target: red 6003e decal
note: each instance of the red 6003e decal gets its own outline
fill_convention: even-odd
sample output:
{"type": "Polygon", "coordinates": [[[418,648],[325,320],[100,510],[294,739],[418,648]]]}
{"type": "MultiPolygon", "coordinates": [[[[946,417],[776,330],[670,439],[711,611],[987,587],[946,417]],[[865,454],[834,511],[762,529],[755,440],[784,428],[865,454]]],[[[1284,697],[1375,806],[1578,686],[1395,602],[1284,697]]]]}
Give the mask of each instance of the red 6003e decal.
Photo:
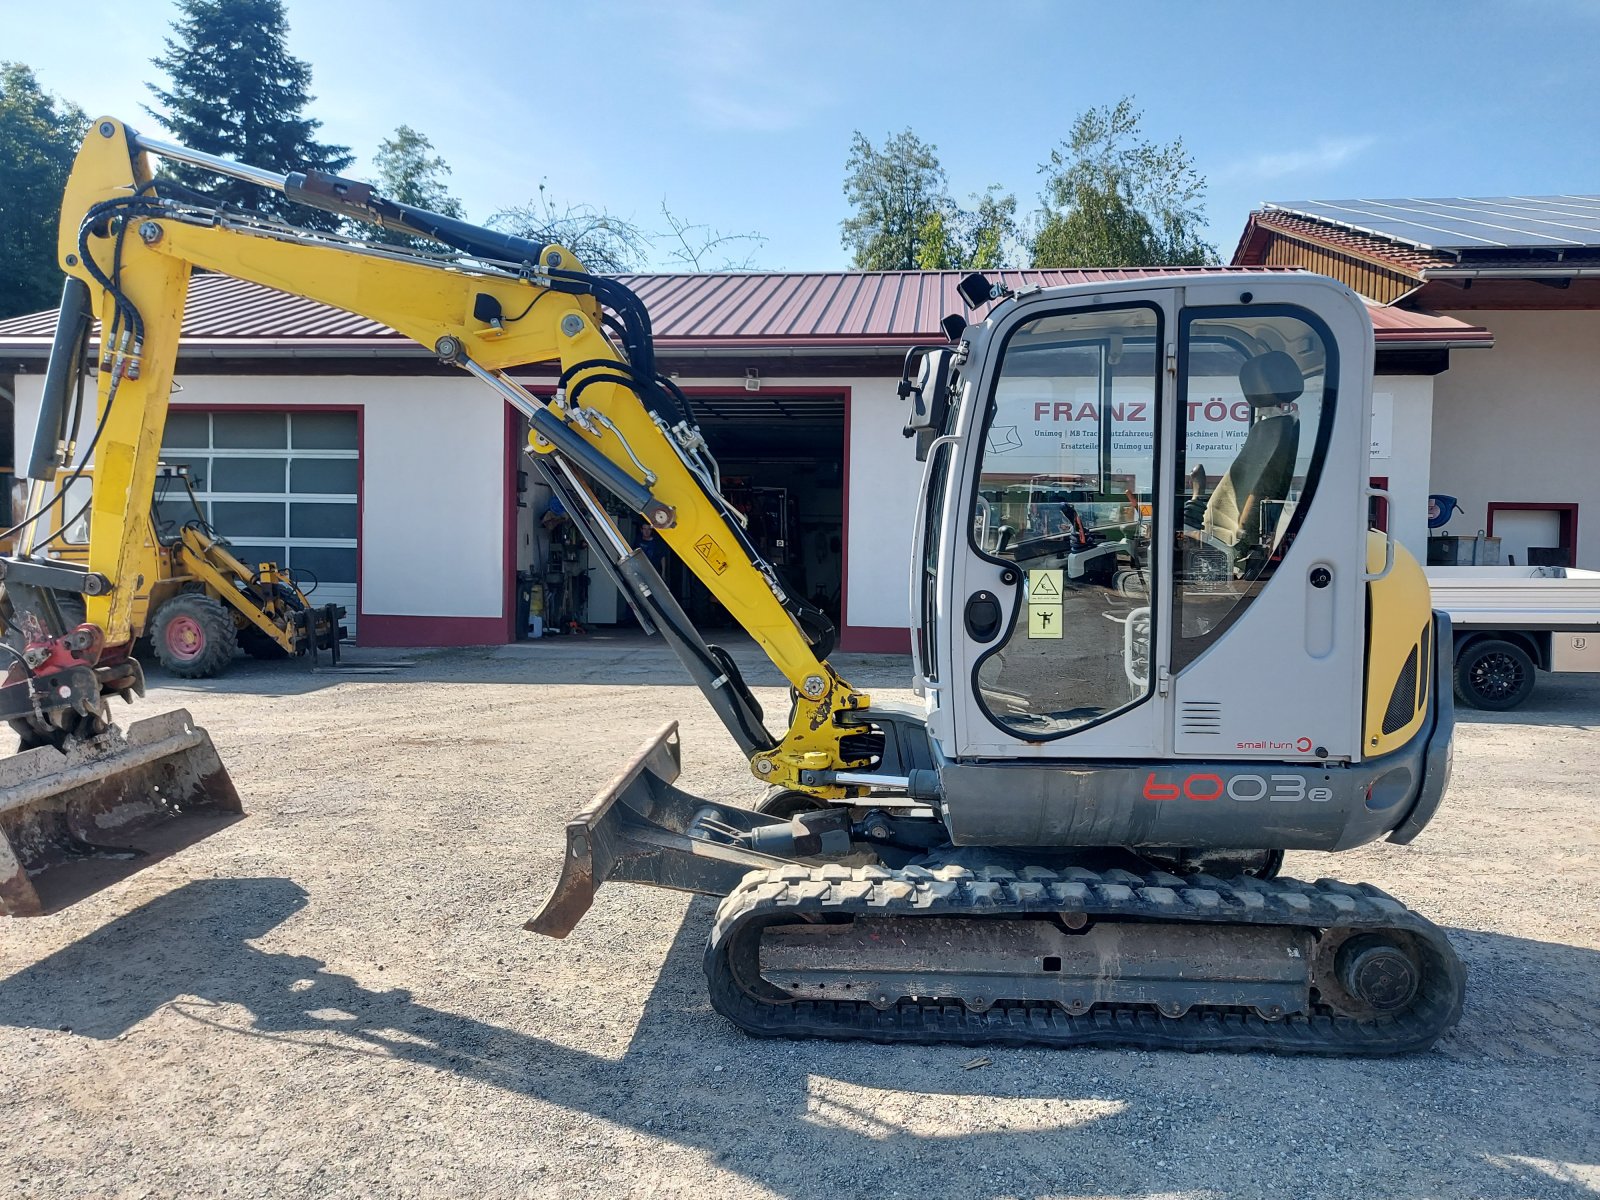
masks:
{"type": "Polygon", "coordinates": [[[1142,794],[1144,799],[1154,801],[1184,800],[1206,802],[1226,798],[1240,802],[1252,802],[1264,800],[1271,802],[1326,802],[1333,799],[1333,790],[1327,787],[1309,786],[1304,776],[1287,774],[1234,774],[1225,778],[1215,773],[1194,773],[1176,781],[1160,781],[1152,771],[1145,781],[1142,794]]]}

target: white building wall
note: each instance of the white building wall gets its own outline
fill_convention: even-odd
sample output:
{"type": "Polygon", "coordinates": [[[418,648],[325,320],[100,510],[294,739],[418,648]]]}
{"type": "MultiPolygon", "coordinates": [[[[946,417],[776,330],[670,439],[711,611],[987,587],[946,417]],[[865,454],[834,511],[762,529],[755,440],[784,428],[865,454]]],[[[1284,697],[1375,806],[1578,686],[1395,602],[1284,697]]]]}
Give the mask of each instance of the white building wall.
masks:
{"type": "MultiPolygon", "coordinates": [[[[1419,562],[1426,562],[1427,540],[1427,497],[1435,488],[1430,487],[1430,453],[1435,376],[1377,376],[1374,380],[1374,452],[1370,468],[1372,477],[1386,477],[1391,497],[1388,528],[1419,562]]],[[[1451,362],[1481,352],[1473,350],[1455,353],[1451,362]]]]}
{"type": "Polygon", "coordinates": [[[1495,348],[1452,353],[1450,370],[1437,378],[1432,457],[1433,492],[1457,496],[1463,509],[1450,524],[1451,533],[1473,534],[1486,527],[1489,502],[1570,503],[1579,504],[1576,566],[1600,566],[1600,471],[1595,464],[1600,442],[1600,311],[1492,311],[1470,310],[1449,314],[1493,331],[1495,348]]]}
{"type": "MultiPolygon", "coordinates": [[[[363,614],[463,618],[500,618],[503,614],[504,523],[504,401],[471,379],[352,376],[243,376],[179,374],[175,403],[213,407],[293,404],[350,406],[362,408],[362,498],[360,607],[363,614]]],[[[15,423],[19,448],[31,446],[43,382],[43,373],[17,377],[15,423]]]]}
{"type": "MultiPolygon", "coordinates": [[[[205,405],[347,404],[363,408],[363,494],[361,610],[363,614],[416,617],[493,618],[502,617],[504,550],[503,404],[496,396],[469,380],[359,376],[182,376],[179,403],[205,405]]],[[[904,407],[891,377],[816,377],[764,376],[763,389],[835,387],[849,391],[845,588],[847,625],[857,631],[899,631],[908,628],[910,550],[922,469],[910,440],[903,437],[904,407]]],[[[1372,475],[1389,477],[1392,530],[1420,560],[1426,553],[1426,497],[1430,491],[1452,491],[1428,480],[1435,380],[1424,376],[1380,376],[1373,391],[1393,397],[1389,455],[1372,459],[1372,475]]],[[[18,376],[16,416],[19,458],[30,444],[43,375],[18,376]]],[[[548,500],[542,488],[536,488],[518,532],[519,558],[527,566],[537,515],[548,500]]],[[[686,388],[727,386],[727,378],[682,377],[677,382],[686,388]]],[[[1461,360],[1496,354],[1473,351],[1453,355],[1452,375],[1461,360]]]]}

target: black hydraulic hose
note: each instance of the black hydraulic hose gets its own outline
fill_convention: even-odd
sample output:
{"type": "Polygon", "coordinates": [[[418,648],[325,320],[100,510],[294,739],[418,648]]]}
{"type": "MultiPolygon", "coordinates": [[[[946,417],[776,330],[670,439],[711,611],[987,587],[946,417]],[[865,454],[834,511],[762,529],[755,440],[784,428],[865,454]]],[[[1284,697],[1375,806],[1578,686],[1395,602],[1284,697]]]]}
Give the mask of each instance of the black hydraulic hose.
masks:
{"type": "Polygon", "coordinates": [[[565,387],[577,373],[587,370],[612,370],[637,376],[637,373],[629,363],[612,359],[586,359],[565,368],[558,377],[558,386],[565,387]]]}

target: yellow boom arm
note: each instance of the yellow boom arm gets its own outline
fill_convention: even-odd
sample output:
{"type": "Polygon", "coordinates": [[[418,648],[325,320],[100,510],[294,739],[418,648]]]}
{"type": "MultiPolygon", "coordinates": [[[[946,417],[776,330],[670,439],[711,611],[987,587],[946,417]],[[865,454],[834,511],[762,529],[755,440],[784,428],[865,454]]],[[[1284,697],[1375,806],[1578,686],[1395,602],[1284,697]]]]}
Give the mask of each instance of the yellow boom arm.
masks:
{"type": "MultiPolygon", "coordinates": [[[[588,529],[599,529],[615,560],[635,554],[594,496],[596,483],[629,502],[774,662],[798,696],[791,727],[783,737],[747,746],[758,778],[831,798],[846,795],[843,787],[802,783],[800,772],[849,768],[841,743],[852,732],[836,718],[869,704],[815,652],[772,570],[760,561],[695,459],[690,429],[674,428],[642,400],[658,382],[642,378],[602,328],[602,295],[614,295],[620,284],[591,280],[568,249],[536,246],[538,261],[492,262],[482,251],[459,257],[417,254],[161,197],[148,150],[179,150],[143,139],[112,118],[93,122],[65,190],[60,239],[61,265],[90,286],[103,335],[99,375],[89,568],[112,583],[108,593],[88,598],[88,618],[105,630],[111,646],[129,641],[133,580],[153,570],[155,548],[146,544],[141,517],[150,505],[190,272],[200,267],[305,297],[384,323],[481,379],[531,419],[530,449],[581,502],[588,529]],[[534,363],[560,363],[564,383],[548,403],[508,378],[507,369],[534,363]]],[[[343,199],[350,182],[317,177],[323,207],[374,220],[358,209],[369,196],[343,199]]],[[[244,177],[271,184],[268,174],[238,166],[244,177]]],[[[723,678],[702,683],[709,696],[729,680],[723,678]]]]}

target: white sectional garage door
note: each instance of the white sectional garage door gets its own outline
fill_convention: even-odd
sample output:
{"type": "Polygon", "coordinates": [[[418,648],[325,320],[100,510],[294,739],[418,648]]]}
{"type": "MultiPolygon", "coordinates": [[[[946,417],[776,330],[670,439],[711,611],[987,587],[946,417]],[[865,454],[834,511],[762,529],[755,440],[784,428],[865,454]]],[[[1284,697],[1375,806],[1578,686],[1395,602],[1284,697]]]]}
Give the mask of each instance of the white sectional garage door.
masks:
{"type": "MultiPolygon", "coordinates": [[[[315,604],[337,603],[347,608],[346,626],[355,633],[357,582],[359,443],[358,417],[354,411],[263,412],[219,410],[169,413],[162,449],[164,463],[186,466],[207,522],[232,544],[236,556],[249,565],[271,560],[288,568],[315,604]]],[[[159,496],[156,513],[170,534],[194,515],[183,496],[159,496]]]]}

